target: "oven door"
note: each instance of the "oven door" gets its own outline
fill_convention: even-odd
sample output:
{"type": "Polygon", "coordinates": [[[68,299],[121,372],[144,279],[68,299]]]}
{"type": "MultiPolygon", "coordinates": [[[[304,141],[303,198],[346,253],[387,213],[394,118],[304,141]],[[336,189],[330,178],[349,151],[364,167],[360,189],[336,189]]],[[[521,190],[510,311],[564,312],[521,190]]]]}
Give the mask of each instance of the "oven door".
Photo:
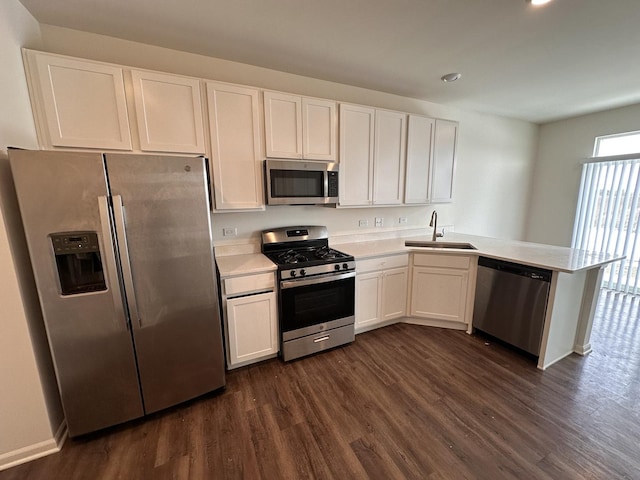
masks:
{"type": "Polygon", "coordinates": [[[308,278],[280,281],[280,322],[283,341],[354,323],[355,287],[355,272],[342,273],[308,278]]]}

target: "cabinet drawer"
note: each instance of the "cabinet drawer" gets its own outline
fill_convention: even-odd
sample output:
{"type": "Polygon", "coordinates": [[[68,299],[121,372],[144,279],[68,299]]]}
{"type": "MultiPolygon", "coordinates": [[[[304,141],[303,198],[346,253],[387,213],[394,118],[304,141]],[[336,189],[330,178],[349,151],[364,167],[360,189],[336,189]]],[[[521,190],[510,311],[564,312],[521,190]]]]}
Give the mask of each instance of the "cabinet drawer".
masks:
{"type": "Polygon", "coordinates": [[[374,258],[363,260],[358,260],[356,263],[356,271],[359,273],[374,271],[386,270],[387,269],[403,267],[408,265],[408,254],[396,255],[374,258]]]}
{"type": "Polygon", "coordinates": [[[275,287],[275,282],[273,273],[264,273],[262,274],[250,275],[239,277],[228,278],[224,280],[225,293],[227,297],[267,290],[273,290],[275,287]]]}
{"type": "Polygon", "coordinates": [[[469,269],[471,264],[470,260],[470,256],[465,255],[439,254],[414,254],[413,261],[413,265],[418,266],[427,266],[451,268],[465,269],[469,269]]]}

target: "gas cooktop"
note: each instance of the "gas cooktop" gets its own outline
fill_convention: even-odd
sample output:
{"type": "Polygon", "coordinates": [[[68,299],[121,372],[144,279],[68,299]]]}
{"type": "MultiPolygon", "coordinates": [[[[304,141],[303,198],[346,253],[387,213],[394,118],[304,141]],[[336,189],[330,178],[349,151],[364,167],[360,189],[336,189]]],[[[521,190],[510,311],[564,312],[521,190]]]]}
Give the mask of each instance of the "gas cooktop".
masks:
{"type": "Polygon", "coordinates": [[[326,227],[314,226],[295,226],[262,231],[262,252],[278,266],[279,271],[285,271],[280,276],[287,277],[305,276],[342,271],[351,271],[355,269],[355,262],[353,256],[343,253],[328,246],[328,233],[326,227]]]}

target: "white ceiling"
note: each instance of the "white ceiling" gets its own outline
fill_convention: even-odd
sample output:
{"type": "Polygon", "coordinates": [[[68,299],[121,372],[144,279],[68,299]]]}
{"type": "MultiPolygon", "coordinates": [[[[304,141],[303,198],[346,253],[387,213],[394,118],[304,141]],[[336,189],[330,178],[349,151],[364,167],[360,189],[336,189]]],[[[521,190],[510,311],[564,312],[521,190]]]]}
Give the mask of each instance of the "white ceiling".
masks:
{"type": "Polygon", "coordinates": [[[556,0],[545,6],[535,8],[524,0],[20,0],[40,23],[62,26],[328,80],[539,123],[640,102],[640,0],[556,0]],[[439,78],[448,72],[462,72],[462,80],[446,85],[439,78]]]}

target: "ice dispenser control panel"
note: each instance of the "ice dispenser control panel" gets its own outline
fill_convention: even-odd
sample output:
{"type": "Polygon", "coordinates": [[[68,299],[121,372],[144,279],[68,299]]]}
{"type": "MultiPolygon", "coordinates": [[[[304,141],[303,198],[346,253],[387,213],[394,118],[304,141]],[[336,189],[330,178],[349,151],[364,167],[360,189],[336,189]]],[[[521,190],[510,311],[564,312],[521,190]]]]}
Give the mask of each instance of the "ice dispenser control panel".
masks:
{"type": "Polygon", "coordinates": [[[61,293],[63,295],[71,295],[106,290],[106,286],[99,247],[97,232],[81,231],[83,232],[71,232],[53,233],[49,235],[51,240],[55,257],[61,293]]]}
{"type": "Polygon", "coordinates": [[[98,251],[97,233],[93,232],[77,232],[70,234],[52,234],[51,237],[56,255],[72,252],[82,252],[98,251]]]}

